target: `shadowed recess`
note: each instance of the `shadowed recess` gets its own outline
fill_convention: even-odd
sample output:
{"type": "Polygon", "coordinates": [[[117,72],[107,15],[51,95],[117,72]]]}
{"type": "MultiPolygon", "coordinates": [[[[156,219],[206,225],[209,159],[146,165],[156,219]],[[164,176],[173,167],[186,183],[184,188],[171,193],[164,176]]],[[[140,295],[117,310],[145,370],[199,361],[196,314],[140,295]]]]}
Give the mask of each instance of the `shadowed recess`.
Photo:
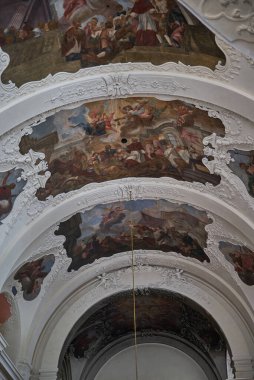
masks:
{"type": "MultiPolygon", "coordinates": [[[[218,357],[225,361],[227,343],[220,329],[211,316],[195,303],[176,293],[171,293],[166,291],[147,288],[145,292],[140,289],[136,291],[137,329],[139,340],[141,341],[147,337],[152,338],[156,341],[162,334],[169,334],[183,339],[187,342],[194,346],[212,361],[214,360],[218,363],[218,357]]],[[[85,358],[87,360],[86,365],[88,365],[98,353],[108,346],[113,346],[114,342],[127,336],[132,336],[133,332],[133,325],[132,296],[131,292],[124,292],[117,295],[105,299],[96,305],[88,314],[83,316],[79,323],[79,327],[73,327],[78,330],[72,332],[73,339],[64,345],[64,349],[68,355],[77,359],[85,358]]]]}

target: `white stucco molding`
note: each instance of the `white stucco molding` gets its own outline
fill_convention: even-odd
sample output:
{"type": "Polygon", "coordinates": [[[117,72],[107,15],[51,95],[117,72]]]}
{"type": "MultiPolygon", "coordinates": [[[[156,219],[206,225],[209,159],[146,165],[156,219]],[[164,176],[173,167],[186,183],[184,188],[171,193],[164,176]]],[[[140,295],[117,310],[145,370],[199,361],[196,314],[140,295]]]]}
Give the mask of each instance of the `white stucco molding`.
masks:
{"type": "MultiPolygon", "coordinates": [[[[54,75],[50,75],[40,81],[27,83],[18,88],[12,83],[6,84],[0,83],[0,100],[1,108],[0,117],[2,134],[10,130],[21,123],[31,119],[36,120],[37,115],[44,114],[51,110],[76,102],[131,96],[164,96],[173,95],[200,100],[232,110],[254,121],[254,111],[251,106],[253,100],[252,87],[249,81],[249,75],[244,73],[249,64],[242,55],[230,46],[219,40],[217,41],[228,59],[225,66],[218,64],[216,71],[200,66],[190,66],[179,63],[170,62],[156,67],[150,63],[134,63],[112,64],[85,69],[82,69],[76,73],[58,73],[54,75]]],[[[9,62],[9,56],[0,49],[0,76],[9,62]]]]}
{"type": "MultiPolygon", "coordinates": [[[[29,257],[24,256],[32,243],[42,235],[46,231],[61,221],[82,210],[89,209],[97,205],[98,201],[105,204],[118,201],[129,200],[129,194],[128,189],[132,188],[137,199],[165,199],[172,202],[187,203],[209,212],[222,218],[236,229],[240,231],[250,246],[254,246],[254,235],[253,237],[254,224],[253,220],[242,212],[224,201],[217,196],[207,191],[205,186],[200,184],[179,183],[178,180],[138,178],[131,178],[127,179],[112,181],[105,183],[88,185],[85,188],[71,194],[69,198],[64,195],[60,195],[55,201],[29,225],[20,222],[15,231],[15,239],[11,235],[5,245],[5,249],[2,253],[0,258],[1,266],[5,268],[6,277],[1,277],[0,284],[2,287],[6,279],[17,267],[23,261],[29,259],[29,257]]],[[[218,187],[218,193],[226,191],[223,187],[218,187]]]]}
{"type": "MultiPolygon", "coordinates": [[[[45,315],[44,317],[48,322],[41,327],[38,326],[42,319],[43,310],[41,309],[37,319],[37,328],[32,330],[41,332],[40,338],[36,341],[36,338],[31,340],[31,336],[28,338],[30,342],[29,349],[26,353],[27,359],[31,358],[30,354],[34,352],[32,363],[33,371],[37,372],[45,370],[57,371],[58,362],[62,347],[68,335],[72,328],[82,315],[98,302],[112,295],[131,288],[132,284],[131,269],[129,264],[128,267],[112,271],[108,274],[109,278],[107,284],[98,277],[92,279],[81,275],[69,282],[68,286],[72,287],[76,281],[75,291],[70,292],[69,296],[65,299],[58,308],[54,307],[54,304],[60,305],[56,298],[60,297],[60,292],[52,298],[49,307],[53,307],[50,318],[45,315]],[[36,347],[34,351],[34,344],[36,347]]],[[[242,315],[239,314],[235,305],[228,299],[223,294],[219,289],[212,286],[206,281],[202,281],[198,276],[184,272],[178,275],[174,275],[171,268],[160,266],[156,257],[157,264],[140,266],[136,272],[136,281],[137,287],[145,288],[149,287],[174,291],[196,302],[208,312],[216,321],[224,333],[232,350],[233,358],[245,358],[246,370],[251,371],[251,362],[254,350],[254,345],[253,336],[242,315]]],[[[44,308],[44,313],[47,313],[44,308]]]]}
{"type": "Polygon", "coordinates": [[[254,56],[254,5],[252,1],[238,0],[240,1],[228,0],[178,0],[183,5],[204,24],[217,35],[229,42],[235,47],[241,51],[246,55],[254,56]]]}

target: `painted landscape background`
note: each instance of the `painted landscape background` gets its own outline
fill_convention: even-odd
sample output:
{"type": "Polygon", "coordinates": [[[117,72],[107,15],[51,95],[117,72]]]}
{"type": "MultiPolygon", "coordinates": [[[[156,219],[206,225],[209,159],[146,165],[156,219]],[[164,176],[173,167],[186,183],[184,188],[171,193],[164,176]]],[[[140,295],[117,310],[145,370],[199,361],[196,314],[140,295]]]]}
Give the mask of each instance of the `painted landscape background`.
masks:
{"type": "Polygon", "coordinates": [[[75,72],[82,68],[118,62],[151,62],[156,65],[171,61],[176,62],[180,61],[188,65],[205,66],[214,69],[219,61],[225,62],[224,56],[215,43],[214,35],[207,29],[194,17],[174,0],[35,0],[0,0],[0,46],[11,56],[11,62],[3,76],[4,81],[12,80],[18,85],[34,80],[39,80],[50,74],[63,71],[75,72]]]}
{"type": "Polygon", "coordinates": [[[224,126],[219,119],[209,117],[207,111],[199,110],[192,105],[178,100],[166,102],[151,98],[130,98],[102,101],[85,104],[75,109],[61,111],[50,117],[43,123],[34,127],[31,135],[23,137],[20,144],[21,153],[26,153],[31,149],[45,153],[51,175],[46,184],[45,189],[40,188],[36,195],[40,200],[44,200],[49,196],[78,189],[87,184],[129,177],[170,177],[183,181],[219,184],[221,178],[217,175],[211,174],[202,162],[203,156],[203,138],[215,132],[218,136],[224,136],[224,126]]]}

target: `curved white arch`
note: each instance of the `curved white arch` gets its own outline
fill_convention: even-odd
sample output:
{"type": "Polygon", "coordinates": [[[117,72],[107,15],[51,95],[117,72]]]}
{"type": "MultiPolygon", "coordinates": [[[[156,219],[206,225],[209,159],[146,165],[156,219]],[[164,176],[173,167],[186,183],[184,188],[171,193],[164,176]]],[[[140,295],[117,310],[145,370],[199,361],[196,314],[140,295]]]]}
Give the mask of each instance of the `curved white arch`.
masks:
{"type": "Polygon", "coordinates": [[[233,206],[229,205],[215,196],[205,192],[205,188],[200,191],[193,188],[186,187],[185,184],[178,184],[176,180],[160,179],[130,179],[112,181],[105,183],[88,186],[84,189],[74,193],[71,198],[67,199],[56,205],[45,210],[43,214],[34,221],[29,227],[25,225],[19,229],[14,239],[10,241],[9,245],[5,245],[5,250],[1,256],[0,263],[5,266],[6,274],[5,278],[0,279],[0,287],[4,285],[5,280],[16,270],[20,260],[22,261],[26,259],[25,255],[30,245],[52,226],[61,221],[82,210],[89,209],[97,205],[99,200],[102,203],[108,203],[126,200],[129,200],[129,194],[123,190],[129,186],[138,189],[137,199],[163,199],[174,202],[187,203],[218,216],[226,221],[240,231],[250,243],[254,244],[254,221],[250,219],[238,210],[236,211],[233,206]]]}
{"type": "MultiPolygon", "coordinates": [[[[70,331],[77,321],[95,304],[106,297],[116,294],[123,290],[131,289],[131,269],[114,270],[111,275],[121,276],[117,286],[104,286],[98,282],[97,278],[93,276],[84,278],[84,273],[81,273],[71,281],[68,284],[70,288],[69,294],[65,300],[61,299],[60,292],[51,300],[51,315],[44,316],[45,320],[39,329],[38,323],[39,311],[37,316],[34,320],[33,331],[42,332],[34,339],[30,336],[29,343],[26,354],[26,361],[34,351],[32,366],[34,371],[56,371],[59,358],[63,345],[70,331]],[[61,305],[59,308],[55,305],[61,305]]],[[[192,272],[191,274],[187,273],[181,278],[173,278],[172,281],[162,283],[162,273],[165,268],[149,265],[139,269],[136,273],[136,283],[138,287],[150,287],[170,290],[175,291],[184,296],[191,299],[205,309],[215,320],[223,331],[232,351],[233,358],[243,357],[251,360],[254,350],[254,344],[253,335],[246,320],[243,320],[243,313],[237,310],[234,297],[231,292],[230,297],[226,298],[220,287],[226,285],[217,278],[213,277],[213,282],[218,284],[216,288],[206,281],[209,277],[208,273],[205,274],[206,280],[200,278],[192,272]]],[[[158,262],[158,256],[154,255],[151,261],[158,262]]],[[[210,272],[210,279],[213,275],[210,272]]]]}
{"type": "Polygon", "coordinates": [[[22,97],[2,107],[0,114],[1,126],[1,134],[5,133],[9,131],[20,124],[32,122],[43,118],[50,110],[61,108],[73,103],[93,101],[130,96],[153,96],[155,97],[170,96],[184,97],[187,101],[193,99],[212,104],[234,112],[250,120],[254,120],[254,111],[252,106],[254,99],[253,95],[236,87],[231,83],[222,82],[220,78],[214,80],[202,74],[201,67],[196,70],[199,75],[170,71],[160,71],[160,69],[149,71],[146,64],[140,64],[139,70],[135,70],[135,64],[128,64],[128,71],[123,70],[123,67],[119,68],[118,74],[104,74],[88,77],[85,76],[80,78],[49,85],[30,94],[22,97]],[[119,96],[112,96],[109,87],[106,83],[112,81],[119,81],[119,88],[123,87],[122,93],[116,94],[119,96]],[[92,94],[88,92],[90,88],[96,88],[99,90],[92,94]],[[135,87],[124,83],[127,81],[131,83],[135,83],[135,87]],[[146,87],[142,87],[142,83],[148,83],[146,87]]]}

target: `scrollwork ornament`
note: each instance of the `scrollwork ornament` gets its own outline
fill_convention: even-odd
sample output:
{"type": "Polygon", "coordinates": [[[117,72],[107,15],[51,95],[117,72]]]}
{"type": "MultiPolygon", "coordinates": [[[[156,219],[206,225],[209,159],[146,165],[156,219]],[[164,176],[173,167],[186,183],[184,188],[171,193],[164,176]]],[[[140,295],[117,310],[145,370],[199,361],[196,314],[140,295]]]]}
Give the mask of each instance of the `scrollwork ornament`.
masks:
{"type": "Polygon", "coordinates": [[[246,0],[202,0],[202,5],[201,5],[204,15],[207,19],[216,20],[220,19],[221,17],[225,17],[229,20],[234,21],[241,20],[245,20],[251,17],[254,13],[254,6],[251,0],[246,0]]]}
{"type": "Polygon", "coordinates": [[[243,33],[241,32],[246,32],[250,34],[250,35],[254,35],[254,17],[252,17],[247,24],[242,24],[238,26],[237,31],[240,36],[243,33]]]}
{"type": "MultiPolygon", "coordinates": [[[[227,63],[225,67],[219,63],[214,71],[206,67],[196,66],[190,66],[180,63],[169,62],[159,66],[152,65],[151,63],[118,63],[95,67],[82,69],[75,73],[58,73],[54,75],[49,75],[45,78],[39,81],[29,82],[18,88],[12,83],[5,85],[0,82],[0,101],[2,105],[7,104],[18,98],[20,102],[23,96],[34,95],[47,87],[52,89],[52,95],[49,94],[47,102],[47,108],[54,106],[55,107],[88,99],[123,96],[127,96],[144,91],[152,93],[160,91],[171,94],[188,90],[188,88],[171,77],[164,75],[169,73],[186,74],[196,77],[201,77],[220,81],[229,81],[240,73],[240,56],[238,52],[221,40],[217,39],[217,42],[227,56],[227,63]],[[149,80],[143,77],[143,73],[150,77],[155,76],[159,78],[149,80]],[[80,80],[79,85],[76,84],[78,78],[80,80]]],[[[9,63],[9,56],[0,49],[0,75],[9,63]]]]}

